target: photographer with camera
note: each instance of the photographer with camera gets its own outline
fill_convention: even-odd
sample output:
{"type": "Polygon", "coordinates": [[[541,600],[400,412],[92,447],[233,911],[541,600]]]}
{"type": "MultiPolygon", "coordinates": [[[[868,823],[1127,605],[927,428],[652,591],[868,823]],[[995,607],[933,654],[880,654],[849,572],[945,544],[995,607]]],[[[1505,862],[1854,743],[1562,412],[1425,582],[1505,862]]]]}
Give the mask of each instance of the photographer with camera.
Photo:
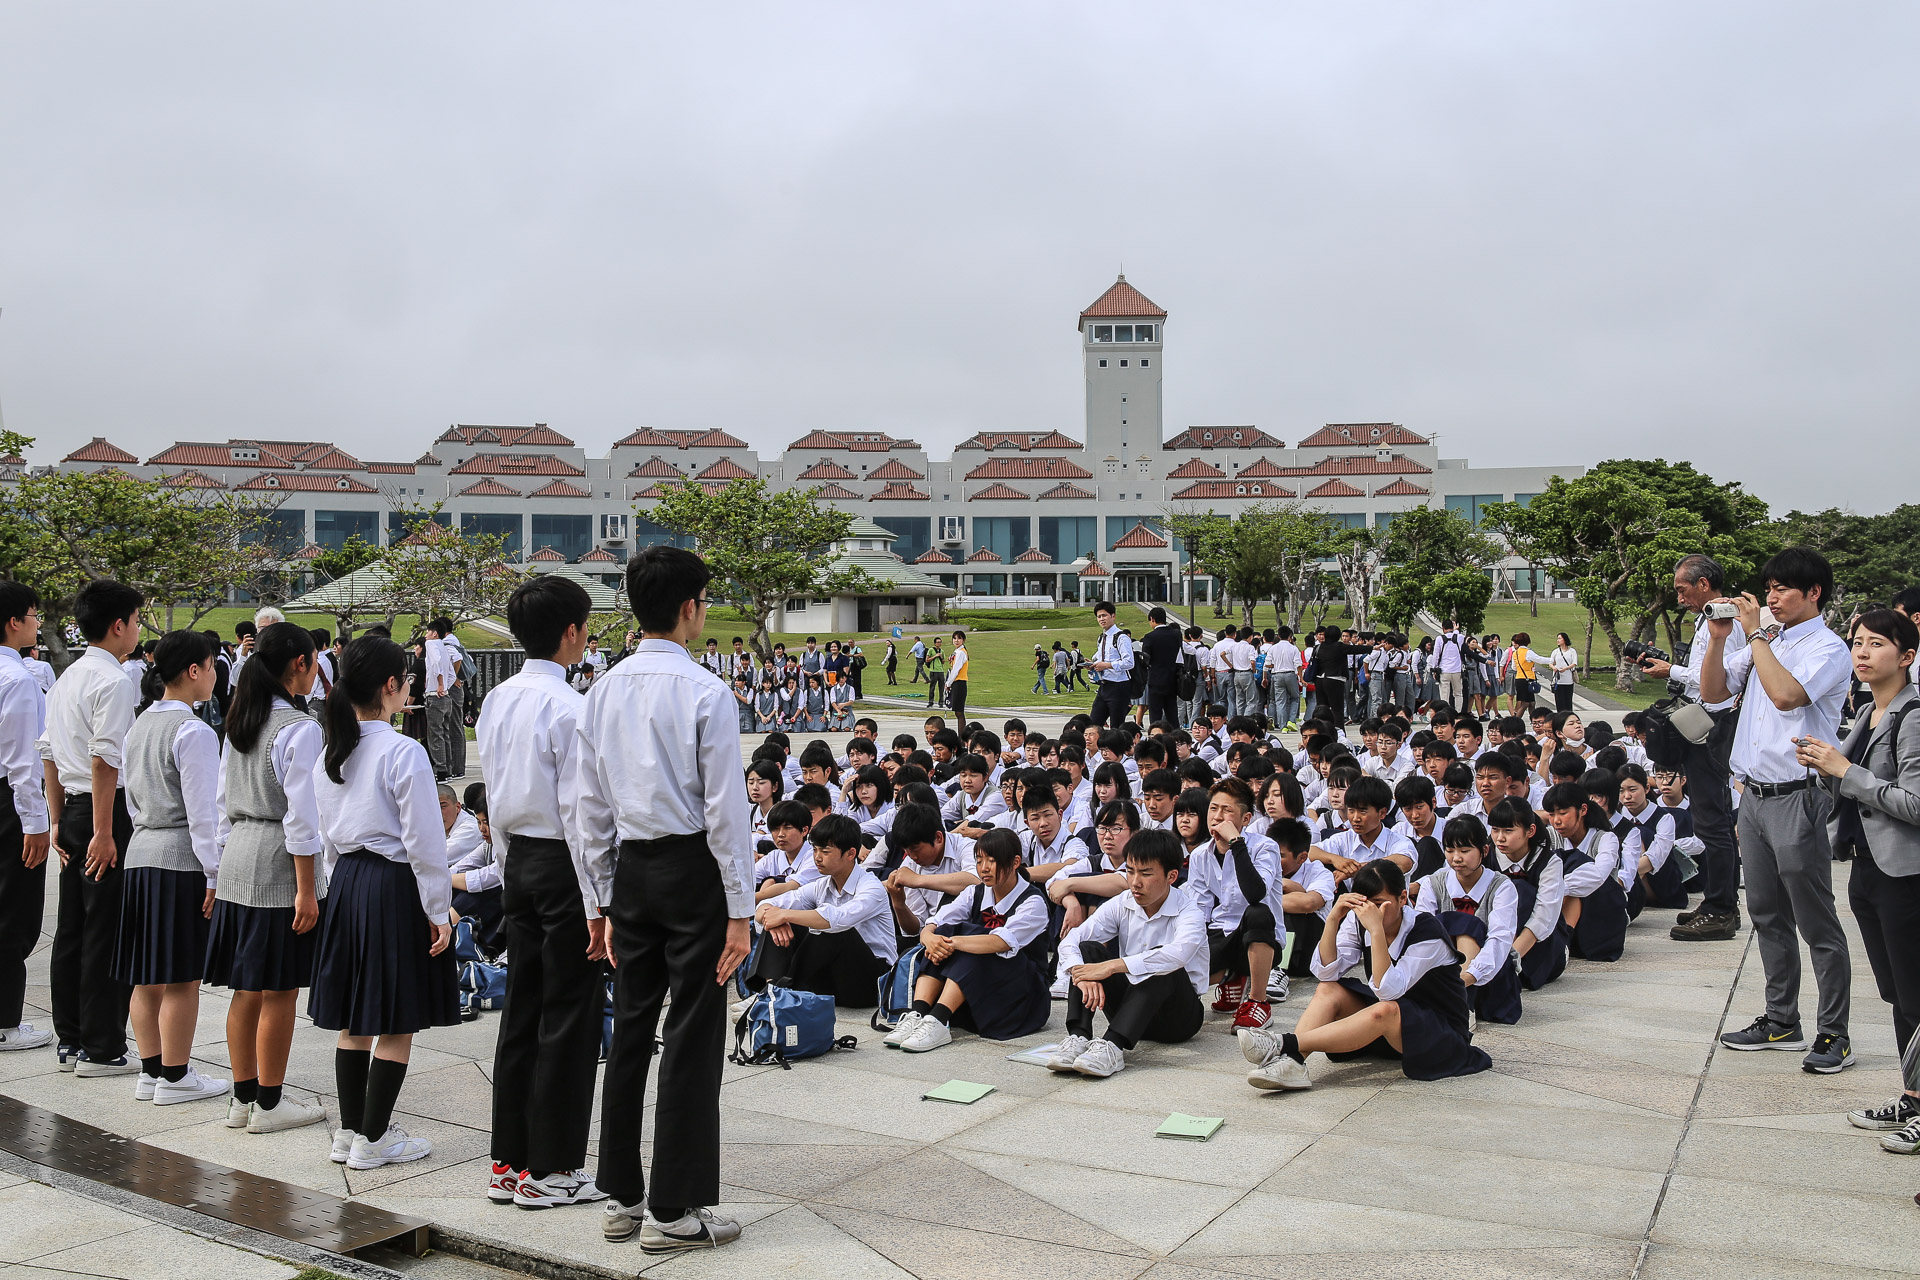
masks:
{"type": "MultiPolygon", "coordinates": [[[[1717,701],[1703,698],[1701,672],[1709,636],[1705,609],[1725,593],[1724,571],[1716,561],[1702,553],[1683,556],[1674,569],[1674,591],[1682,608],[1697,615],[1686,665],[1676,668],[1662,656],[1645,656],[1646,645],[1627,655],[1638,659],[1643,671],[1654,679],[1667,679],[1676,696],[1701,706],[1712,717],[1712,728],[1701,743],[1688,742],[1671,733],[1663,735],[1667,750],[1652,750],[1656,767],[1681,771],[1686,776],[1695,835],[1702,842],[1699,870],[1703,899],[1699,909],[1678,915],[1670,937],[1682,941],[1717,941],[1735,938],[1740,924],[1738,905],[1739,873],[1730,782],[1730,754],[1733,742],[1737,698],[1724,692],[1717,701]]],[[[1745,633],[1731,627],[1723,642],[1723,654],[1737,654],[1747,646],[1745,633]]],[[[1731,605],[1714,612],[1729,612],[1731,605]]]]}
{"type": "Polygon", "coordinates": [[[1790,546],[1773,556],[1761,570],[1773,623],[1762,626],[1760,603],[1748,592],[1733,600],[1735,620],[1707,616],[1708,642],[1700,664],[1702,696],[1708,703],[1742,695],[1730,764],[1745,786],[1737,824],[1749,907],[1766,977],[1766,1010],[1744,1029],[1723,1034],[1721,1044],[1735,1050],[1798,1049],[1806,1045],[1799,1018],[1800,937],[1804,937],[1811,953],[1819,995],[1817,1034],[1802,1069],[1833,1074],[1853,1063],[1848,1036],[1852,960],[1834,903],[1828,822],[1833,800],[1798,754],[1801,741],[1837,742],[1841,708],[1854,665],[1847,644],[1827,626],[1820,611],[1833,592],[1833,572],[1825,558],[1810,549],[1790,546]],[[1725,642],[1735,627],[1748,637],[1748,649],[1728,655],[1725,642]]]}

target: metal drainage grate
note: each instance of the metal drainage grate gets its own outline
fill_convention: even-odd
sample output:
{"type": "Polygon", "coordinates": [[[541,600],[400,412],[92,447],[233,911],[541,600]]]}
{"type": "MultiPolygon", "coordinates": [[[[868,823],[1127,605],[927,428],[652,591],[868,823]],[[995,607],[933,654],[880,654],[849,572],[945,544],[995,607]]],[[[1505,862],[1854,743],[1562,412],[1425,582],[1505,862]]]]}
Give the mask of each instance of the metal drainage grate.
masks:
{"type": "Polygon", "coordinates": [[[223,1167],[108,1132],[48,1110],[0,1094],[0,1149],[48,1168],[90,1180],[280,1238],[341,1254],[389,1243],[417,1257],[427,1252],[428,1223],[275,1179],[223,1167]]]}

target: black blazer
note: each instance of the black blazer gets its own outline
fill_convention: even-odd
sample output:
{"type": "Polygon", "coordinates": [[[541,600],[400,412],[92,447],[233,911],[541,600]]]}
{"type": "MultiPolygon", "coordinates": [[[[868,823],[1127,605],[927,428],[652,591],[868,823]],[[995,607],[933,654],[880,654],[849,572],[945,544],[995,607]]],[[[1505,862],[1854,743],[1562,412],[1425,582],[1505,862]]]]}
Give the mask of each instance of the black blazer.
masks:
{"type": "Polygon", "coordinates": [[[1173,685],[1177,679],[1182,653],[1182,631],[1177,625],[1167,624],[1151,628],[1137,646],[1137,651],[1144,653],[1146,660],[1146,687],[1157,689],[1173,685]]]}

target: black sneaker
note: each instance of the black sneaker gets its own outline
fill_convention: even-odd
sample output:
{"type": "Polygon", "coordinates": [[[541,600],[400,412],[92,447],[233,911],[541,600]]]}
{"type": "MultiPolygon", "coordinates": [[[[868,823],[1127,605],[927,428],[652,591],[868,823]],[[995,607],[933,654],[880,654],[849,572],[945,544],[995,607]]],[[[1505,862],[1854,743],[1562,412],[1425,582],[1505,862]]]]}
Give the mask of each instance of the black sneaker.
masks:
{"type": "Polygon", "coordinates": [[[1685,925],[1691,923],[1694,919],[1705,911],[1704,907],[1695,909],[1684,910],[1676,914],[1675,925],[1685,925]]]}
{"type": "Polygon", "coordinates": [[[1670,931],[1671,939],[1681,941],[1724,941],[1736,938],[1741,923],[1738,914],[1710,914],[1702,912],[1696,914],[1684,924],[1676,924],[1670,931]]]}
{"type": "Polygon", "coordinates": [[[1729,1049],[1741,1051],[1772,1050],[1800,1051],[1808,1047],[1799,1024],[1779,1024],[1764,1014],[1756,1018],[1747,1028],[1725,1033],[1720,1038],[1721,1044],[1729,1049]]]}
{"type": "Polygon", "coordinates": [[[1803,1061],[1803,1070],[1810,1073],[1835,1074],[1854,1064],[1849,1037],[1822,1032],[1816,1036],[1812,1048],[1803,1061]]]}
{"type": "Polygon", "coordinates": [[[1903,1093],[1891,1102],[1876,1108],[1855,1110],[1848,1113],[1847,1118],[1850,1124],[1859,1129],[1878,1131],[1898,1131],[1916,1119],[1920,1119],[1920,1101],[1908,1094],[1903,1093]]]}

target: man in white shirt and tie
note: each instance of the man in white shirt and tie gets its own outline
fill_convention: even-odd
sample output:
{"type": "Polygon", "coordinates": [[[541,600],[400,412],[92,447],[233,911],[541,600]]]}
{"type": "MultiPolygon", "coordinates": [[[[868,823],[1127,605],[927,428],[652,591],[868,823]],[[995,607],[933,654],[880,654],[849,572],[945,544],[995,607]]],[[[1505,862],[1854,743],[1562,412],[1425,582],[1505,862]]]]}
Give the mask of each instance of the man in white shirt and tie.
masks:
{"type": "Polygon", "coordinates": [[[1119,728],[1124,722],[1132,701],[1129,691],[1134,660],[1133,644],[1117,624],[1117,609],[1113,602],[1102,600],[1095,607],[1096,620],[1102,632],[1095,658],[1088,666],[1095,672],[1096,694],[1090,714],[1095,726],[1119,728]]]}
{"type": "Polygon", "coordinates": [[[574,737],[579,773],[572,824],[598,916],[589,927],[597,949],[611,948],[615,963],[614,1032],[603,1089],[599,1182],[611,1198],[602,1231],[612,1240],[638,1232],[650,1254],[708,1247],[738,1238],[740,1225],[710,1212],[719,1197],[719,1102],[727,1008],[724,985],[747,956],[754,904],[754,855],[734,702],[726,685],[694,661],[687,649],[706,624],[711,573],[702,559],[683,549],[653,545],[629,560],[627,590],[644,635],[635,652],[593,684],[574,737]],[[642,1171],[640,1145],[647,1079],[664,997],[673,996],[663,1035],[650,1194],[642,1171]]]}
{"type": "Polygon", "coordinates": [[[53,1031],[22,1022],[27,959],[38,943],[44,910],[46,863],[50,841],[43,765],[35,745],[45,726],[45,694],[19,654],[36,641],[40,620],[38,594],[30,587],[10,581],[0,581],[0,752],[0,1051],[29,1050],[52,1042],[53,1031]]]}

